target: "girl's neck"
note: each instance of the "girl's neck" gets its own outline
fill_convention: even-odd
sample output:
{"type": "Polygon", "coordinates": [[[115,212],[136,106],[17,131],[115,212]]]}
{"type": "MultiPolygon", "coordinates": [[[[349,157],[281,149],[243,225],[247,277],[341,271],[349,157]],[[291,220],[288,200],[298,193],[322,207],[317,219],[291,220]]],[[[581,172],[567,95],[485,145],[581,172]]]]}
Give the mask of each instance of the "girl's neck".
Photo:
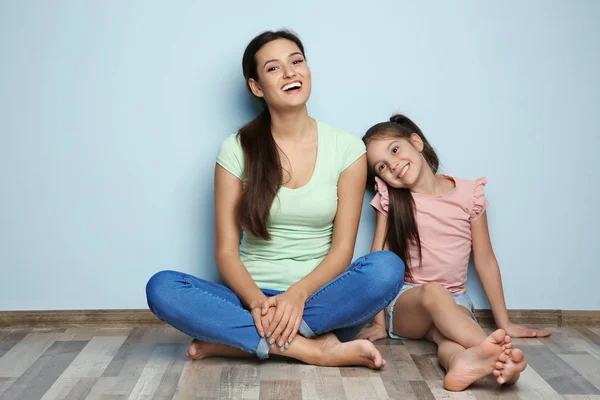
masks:
{"type": "Polygon", "coordinates": [[[276,141],[286,141],[301,142],[310,138],[311,128],[314,122],[312,118],[308,114],[306,106],[295,110],[288,110],[284,112],[278,112],[270,109],[271,117],[271,130],[273,137],[276,141]]]}
{"type": "Polygon", "coordinates": [[[410,188],[411,192],[427,195],[440,195],[445,194],[449,191],[448,189],[447,180],[442,176],[433,173],[426,163],[423,166],[421,176],[417,180],[414,185],[410,188]]]}

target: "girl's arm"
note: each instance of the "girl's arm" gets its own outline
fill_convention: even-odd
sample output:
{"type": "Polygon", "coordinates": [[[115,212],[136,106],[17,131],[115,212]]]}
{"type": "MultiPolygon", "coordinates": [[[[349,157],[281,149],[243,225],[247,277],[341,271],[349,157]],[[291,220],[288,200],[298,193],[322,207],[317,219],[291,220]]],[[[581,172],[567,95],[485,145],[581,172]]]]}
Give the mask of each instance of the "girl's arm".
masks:
{"type": "MultiPolygon", "coordinates": [[[[366,339],[373,341],[387,337],[386,323],[384,309],[376,315],[372,321],[372,325],[365,328],[361,331],[357,337],[359,339],[366,339]]],[[[371,253],[389,248],[385,240],[387,229],[387,216],[377,210],[376,215],[376,227],[371,248],[371,253]]]]}
{"type": "Polygon", "coordinates": [[[477,219],[471,222],[472,242],[473,252],[475,267],[491,307],[496,325],[500,328],[505,330],[509,336],[516,337],[541,337],[550,336],[549,332],[531,329],[510,322],[506,306],[499,267],[492,246],[489,234],[486,211],[477,219]]]}

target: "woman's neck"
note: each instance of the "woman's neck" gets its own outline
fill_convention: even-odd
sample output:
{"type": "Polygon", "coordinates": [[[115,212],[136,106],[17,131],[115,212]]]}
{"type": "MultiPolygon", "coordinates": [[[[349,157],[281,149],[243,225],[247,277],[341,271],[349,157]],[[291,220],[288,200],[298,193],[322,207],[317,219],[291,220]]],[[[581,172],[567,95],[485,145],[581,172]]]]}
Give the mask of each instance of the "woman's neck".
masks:
{"type": "Polygon", "coordinates": [[[270,109],[271,117],[271,131],[273,136],[276,141],[287,141],[300,142],[306,139],[309,139],[313,120],[308,114],[306,106],[299,109],[279,112],[270,109]]]}

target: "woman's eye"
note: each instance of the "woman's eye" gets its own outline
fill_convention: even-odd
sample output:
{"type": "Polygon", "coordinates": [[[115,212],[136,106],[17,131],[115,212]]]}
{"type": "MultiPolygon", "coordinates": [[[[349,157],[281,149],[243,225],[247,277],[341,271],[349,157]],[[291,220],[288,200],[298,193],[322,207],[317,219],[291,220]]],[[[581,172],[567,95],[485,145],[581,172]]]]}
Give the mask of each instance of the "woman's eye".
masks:
{"type": "Polygon", "coordinates": [[[302,59],[298,59],[300,60],[296,60],[291,63],[295,64],[298,64],[304,62],[304,60],[302,59]]]}
{"type": "Polygon", "coordinates": [[[398,150],[398,147],[394,147],[392,151],[393,154],[396,154],[398,150]]]}
{"type": "Polygon", "coordinates": [[[271,67],[267,69],[267,72],[271,72],[276,70],[278,68],[274,66],[272,67],[271,67]]]}

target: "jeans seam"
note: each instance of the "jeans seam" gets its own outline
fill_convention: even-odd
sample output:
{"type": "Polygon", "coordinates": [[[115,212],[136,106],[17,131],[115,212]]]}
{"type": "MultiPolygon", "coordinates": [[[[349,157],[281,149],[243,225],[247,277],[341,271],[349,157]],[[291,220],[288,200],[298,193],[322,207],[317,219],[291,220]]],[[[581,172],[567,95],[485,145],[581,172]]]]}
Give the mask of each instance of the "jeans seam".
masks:
{"type": "Polygon", "coordinates": [[[357,264],[350,269],[345,271],[332,280],[330,280],[327,284],[323,286],[307,300],[307,303],[314,299],[318,298],[327,288],[334,286],[351,276],[351,274],[356,272],[356,268],[358,268],[364,265],[364,260],[366,256],[363,256],[356,260],[353,264],[357,264]]]}
{"type": "MultiPolygon", "coordinates": [[[[351,327],[359,324],[364,322],[369,319],[371,318],[367,316],[368,317],[362,317],[355,320],[346,324],[342,326],[335,329],[341,329],[351,327]]],[[[374,307],[376,310],[380,310],[385,308],[388,303],[394,298],[401,288],[402,284],[402,282],[397,285],[397,287],[400,286],[388,300],[387,296],[383,302],[383,306],[381,308],[380,306],[374,307]]]]}
{"type": "Polygon", "coordinates": [[[250,312],[245,308],[240,306],[240,305],[230,301],[230,300],[218,296],[210,292],[192,284],[192,283],[188,282],[186,277],[182,278],[185,282],[185,283],[191,286],[195,289],[201,292],[219,300],[226,303],[230,304],[239,309],[250,312]]]}

